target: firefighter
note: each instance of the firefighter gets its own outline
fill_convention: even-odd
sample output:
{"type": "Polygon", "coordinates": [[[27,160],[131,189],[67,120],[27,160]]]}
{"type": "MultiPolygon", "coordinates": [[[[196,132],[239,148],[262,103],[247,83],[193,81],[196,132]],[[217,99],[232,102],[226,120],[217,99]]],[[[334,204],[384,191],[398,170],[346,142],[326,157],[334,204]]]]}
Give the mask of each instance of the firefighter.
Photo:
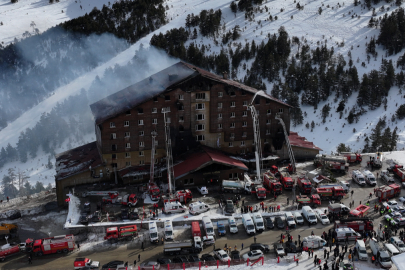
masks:
{"type": "Polygon", "coordinates": [[[372,258],[372,262],[374,265],[375,261],[375,258],[373,254],[372,258]]]}

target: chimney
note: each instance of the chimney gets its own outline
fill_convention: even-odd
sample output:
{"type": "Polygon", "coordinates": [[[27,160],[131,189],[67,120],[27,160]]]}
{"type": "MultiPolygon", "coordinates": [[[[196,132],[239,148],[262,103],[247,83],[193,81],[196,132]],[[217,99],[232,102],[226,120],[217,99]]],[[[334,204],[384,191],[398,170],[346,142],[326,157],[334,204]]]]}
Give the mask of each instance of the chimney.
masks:
{"type": "Polygon", "coordinates": [[[169,74],[169,81],[172,81],[178,78],[178,75],[176,74],[169,74]]]}
{"type": "Polygon", "coordinates": [[[223,79],[228,79],[228,73],[227,72],[223,72],[223,79]]]}

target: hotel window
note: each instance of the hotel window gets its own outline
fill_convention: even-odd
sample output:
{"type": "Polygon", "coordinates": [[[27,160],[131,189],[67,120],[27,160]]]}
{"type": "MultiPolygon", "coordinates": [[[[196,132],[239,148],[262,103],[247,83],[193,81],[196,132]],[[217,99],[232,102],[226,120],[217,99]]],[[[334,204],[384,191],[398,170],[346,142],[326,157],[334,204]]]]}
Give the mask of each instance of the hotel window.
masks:
{"type": "Polygon", "coordinates": [[[242,137],[247,137],[247,132],[243,132],[242,137]]]}
{"type": "Polygon", "coordinates": [[[278,112],[281,113],[283,113],[283,108],[279,108],[278,112]]]}
{"type": "Polygon", "coordinates": [[[180,94],[179,96],[179,100],[184,100],[184,95],[180,94]]]}
{"type": "Polygon", "coordinates": [[[144,131],[139,131],[139,136],[144,136],[144,131]]]}
{"type": "Polygon", "coordinates": [[[114,122],[110,122],[110,128],[115,128],[115,123],[114,122]]]}
{"type": "Polygon", "coordinates": [[[131,111],[129,109],[127,112],[126,110],[126,115],[131,115],[131,111]]]}
{"type": "Polygon", "coordinates": [[[247,101],[243,101],[243,106],[247,106],[248,104],[248,102],[247,101]]]}
{"type": "Polygon", "coordinates": [[[235,138],[235,133],[231,133],[230,138],[235,138]]]}
{"type": "Polygon", "coordinates": [[[184,111],[184,105],[182,104],[181,103],[178,107],[179,112],[180,111],[184,111]]]}
{"type": "Polygon", "coordinates": [[[157,124],[157,119],[153,119],[152,124],[157,124]]]}
{"type": "Polygon", "coordinates": [[[117,151],[117,146],[118,145],[114,144],[112,146],[112,151],[117,151]]]}
{"type": "Polygon", "coordinates": [[[157,113],[157,108],[152,108],[152,113],[157,113]]]}
{"type": "Polygon", "coordinates": [[[267,114],[270,115],[271,113],[271,109],[267,109],[267,114]]]}
{"type": "Polygon", "coordinates": [[[127,152],[125,154],[125,158],[131,158],[131,153],[127,152]]]}
{"type": "Polygon", "coordinates": [[[222,129],[222,124],[218,124],[218,129],[222,129]]]}
{"type": "Polygon", "coordinates": [[[231,123],[230,124],[230,128],[235,128],[235,123],[233,122],[231,123]]]}
{"type": "Polygon", "coordinates": [[[144,147],[144,142],[142,141],[140,142],[139,143],[139,147],[144,147]]]}
{"type": "Polygon", "coordinates": [[[170,101],[170,95],[165,95],[165,101],[170,101]]]}
{"type": "Polygon", "coordinates": [[[235,118],[235,112],[231,112],[231,116],[229,117],[234,118],[235,118]]]}
{"type": "Polygon", "coordinates": [[[116,154],[112,154],[112,160],[116,160],[117,158],[116,154]]]}
{"type": "Polygon", "coordinates": [[[196,93],[196,99],[201,100],[205,100],[205,93],[196,93]]]}
{"type": "Polygon", "coordinates": [[[247,127],[247,122],[245,122],[247,121],[243,122],[243,127],[247,127]]]}
{"type": "Polygon", "coordinates": [[[179,116],[179,122],[184,122],[184,116],[179,116]]]}
{"type": "Polygon", "coordinates": [[[196,137],[196,141],[204,141],[205,140],[205,136],[203,135],[197,135],[196,137]]]}
{"type": "Polygon", "coordinates": [[[199,121],[206,119],[205,118],[204,114],[197,114],[196,116],[196,120],[199,121]]]}
{"type": "Polygon", "coordinates": [[[233,100],[231,103],[231,107],[235,107],[235,102],[233,100]]]}
{"type": "Polygon", "coordinates": [[[129,125],[129,121],[124,121],[124,127],[128,127],[129,125]]]}
{"type": "Polygon", "coordinates": [[[243,115],[241,116],[246,117],[247,117],[247,111],[243,111],[243,115]]]}
{"type": "Polygon", "coordinates": [[[139,163],[139,165],[144,165],[144,160],[140,160],[139,163]]]}
{"type": "Polygon", "coordinates": [[[218,92],[218,97],[223,97],[223,92],[218,92]]]}
{"type": "Polygon", "coordinates": [[[219,119],[222,119],[222,113],[219,113],[218,116],[219,119]]]}
{"type": "Polygon", "coordinates": [[[138,108],[137,111],[138,109],[138,114],[143,114],[143,108],[138,108]]]}
{"type": "Polygon", "coordinates": [[[131,166],[131,162],[130,161],[126,161],[126,167],[127,167],[131,166]]]}
{"type": "Polygon", "coordinates": [[[229,142],[228,145],[229,147],[233,147],[233,142],[229,142]]]}
{"type": "Polygon", "coordinates": [[[271,124],[271,120],[270,119],[266,119],[266,125],[270,125],[271,124]]]}
{"type": "Polygon", "coordinates": [[[203,103],[197,103],[196,106],[196,110],[201,110],[205,109],[205,104],[203,103]]]}
{"type": "Polygon", "coordinates": [[[240,144],[241,146],[245,146],[245,141],[241,141],[240,144]]]}
{"type": "Polygon", "coordinates": [[[218,109],[222,109],[223,105],[222,107],[222,103],[218,103],[218,109]]]}
{"type": "Polygon", "coordinates": [[[270,135],[270,130],[268,129],[266,129],[266,135],[270,135]]]}
{"type": "Polygon", "coordinates": [[[116,133],[111,133],[111,139],[116,139],[116,133]]]}
{"type": "Polygon", "coordinates": [[[144,156],[144,151],[139,151],[139,156],[144,156]]]}
{"type": "Polygon", "coordinates": [[[200,125],[195,125],[195,130],[198,131],[203,131],[205,129],[205,125],[203,124],[198,124],[200,125]]]}
{"type": "Polygon", "coordinates": [[[130,136],[130,132],[125,132],[124,135],[125,138],[129,138],[130,136]]]}
{"type": "Polygon", "coordinates": [[[236,95],[235,92],[236,91],[231,91],[230,93],[230,97],[231,95],[232,97],[236,95]]]}
{"type": "Polygon", "coordinates": [[[138,120],[138,125],[144,125],[144,124],[143,120],[138,120]]]}
{"type": "Polygon", "coordinates": [[[130,143],[126,143],[125,146],[127,148],[131,148],[130,145],[130,143]]]}

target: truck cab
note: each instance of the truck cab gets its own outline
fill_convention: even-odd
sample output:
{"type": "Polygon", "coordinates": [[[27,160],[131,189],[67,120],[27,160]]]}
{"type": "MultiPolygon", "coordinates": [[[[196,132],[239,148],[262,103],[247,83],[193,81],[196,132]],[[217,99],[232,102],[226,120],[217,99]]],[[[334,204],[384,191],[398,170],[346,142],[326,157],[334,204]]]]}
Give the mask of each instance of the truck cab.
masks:
{"type": "Polygon", "coordinates": [[[258,199],[266,199],[266,189],[261,185],[256,185],[255,188],[255,192],[258,199]]]}
{"type": "Polygon", "coordinates": [[[293,183],[294,183],[289,173],[287,172],[281,172],[280,175],[280,180],[285,190],[291,190],[293,187],[293,183]]]}
{"type": "Polygon", "coordinates": [[[312,186],[310,180],[305,177],[300,177],[297,182],[300,192],[304,194],[311,194],[312,186]]]}
{"type": "Polygon", "coordinates": [[[217,228],[218,234],[219,236],[223,236],[226,235],[226,231],[224,222],[222,221],[218,221],[217,224],[217,228]]]}
{"type": "Polygon", "coordinates": [[[237,233],[238,231],[237,225],[235,219],[232,217],[231,216],[228,220],[229,227],[230,231],[230,233],[237,233]]]}
{"type": "Polygon", "coordinates": [[[295,228],[296,226],[296,225],[293,214],[290,212],[285,212],[285,219],[287,223],[287,226],[290,228],[295,228]]]}
{"type": "Polygon", "coordinates": [[[247,213],[242,215],[242,221],[245,229],[248,235],[252,235],[256,234],[256,232],[254,224],[251,215],[247,213]]]}
{"type": "Polygon", "coordinates": [[[150,196],[150,199],[153,201],[159,201],[160,199],[160,191],[159,187],[155,184],[153,183],[149,183],[148,186],[148,192],[150,196]]]}
{"type": "Polygon", "coordinates": [[[253,221],[255,225],[256,231],[260,232],[264,231],[264,221],[261,214],[257,212],[258,213],[253,213],[252,215],[253,221]]]}
{"type": "Polygon", "coordinates": [[[90,260],[92,259],[86,258],[76,258],[74,262],[74,269],[81,269],[85,267],[87,268],[85,269],[99,269],[100,263],[101,262],[95,261],[90,260]]]}

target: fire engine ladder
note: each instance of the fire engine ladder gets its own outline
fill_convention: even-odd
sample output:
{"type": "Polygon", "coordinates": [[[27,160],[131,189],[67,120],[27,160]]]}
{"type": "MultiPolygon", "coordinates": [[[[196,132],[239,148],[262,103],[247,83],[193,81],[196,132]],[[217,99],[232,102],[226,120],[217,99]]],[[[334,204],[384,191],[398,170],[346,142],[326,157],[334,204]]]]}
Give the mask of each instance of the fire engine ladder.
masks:
{"type": "Polygon", "coordinates": [[[251,112],[253,122],[254,140],[255,149],[256,169],[257,177],[256,181],[262,182],[261,172],[263,167],[261,141],[260,134],[260,130],[259,119],[254,103],[256,96],[260,93],[265,93],[261,90],[260,89],[253,97],[248,107],[248,108],[251,112]]]}
{"type": "Polygon", "coordinates": [[[151,133],[152,141],[151,156],[150,173],[150,183],[154,183],[154,169],[155,159],[155,139],[157,135],[157,133],[156,131],[152,131],[151,133]]]}
{"type": "Polygon", "coordinates": [[[166,155],[167,176],[168,178],[168,192],[171,196],[173,194],[175,189],[174,178],[173,160],[172,153],[171,141],[170,130],[170,118],[167,117],[168,110],[167,112],[165,108],[162,108],[162,113],[164,114],[165,132],[166,155]]]}
{"type": "Polygon", "coordinates": [[[282,125],[285,138],[285,140],[287,147],[290,160],[291,164],[293,167],[293,173],[295,173],[296,169],[296,163],[292,149],[289,141],[288,136],[285,125],[283,120],[278,113],[277,115],[276,113],[275,118],[275,119],[279,121],[281,124],[282,125]]]}
{"type": "Polygon", "coordinates": [[[345,223],[353,221],[370,221],[373,219],[366,217],[362,217],[364,218],[354,218],[340,219],[341,224],[342,223],[345,223]]]}

